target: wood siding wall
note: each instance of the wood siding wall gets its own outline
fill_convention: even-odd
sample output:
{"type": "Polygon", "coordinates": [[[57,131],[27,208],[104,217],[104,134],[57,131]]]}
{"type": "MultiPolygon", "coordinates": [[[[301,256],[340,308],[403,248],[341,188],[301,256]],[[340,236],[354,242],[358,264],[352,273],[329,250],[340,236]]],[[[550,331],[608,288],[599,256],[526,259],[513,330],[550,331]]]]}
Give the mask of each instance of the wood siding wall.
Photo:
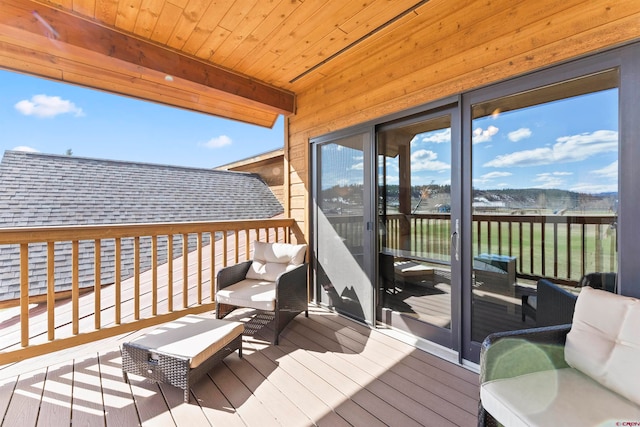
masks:
{"type": "Polygon", "coordinates": [[[285,180],[288,191],[285,215],[295,218],[308,237],[308,198],[310,187],[309,164],[309,139],[414,107],[578,57],[640,39],[640,2],[636,0],[538,0],[534,1],[494,0],[431,0],[356,47],[343,53],[340,61],[328,61],[311,77],[296,82],[297,113],[287,118],[286,132],[285,165],[289,172],[285,180]],[[352,65],[346,68],[338,67],[338,63],[352,65]]]}
{"type": "Polygon", "coordinates": [[[284,206],[285,204],[284,191],[284,164],[283,155],[281,155],[263,160],[258,160],[254,162],[248,162],[235,166],[223,167],[222,169],[226,170],[253,173],[259,175],[263,181],[267,184],[280,203],[284,206]]]}

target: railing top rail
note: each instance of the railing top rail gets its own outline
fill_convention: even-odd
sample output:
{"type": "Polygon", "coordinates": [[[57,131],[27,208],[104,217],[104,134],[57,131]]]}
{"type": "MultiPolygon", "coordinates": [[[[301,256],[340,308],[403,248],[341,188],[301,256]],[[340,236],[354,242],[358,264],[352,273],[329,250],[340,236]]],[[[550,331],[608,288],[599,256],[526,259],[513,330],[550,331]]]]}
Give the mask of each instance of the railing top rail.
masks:
{"type": "Polygon", "coordinates": [[[135,237],[155,235],[167,235],[219,231],[231,231],[245,229],[258,229],[278,227],[294,227],[295,220],[291,218],[277,218],[275,219],[265,219],[195,222],[163,223],[128,224],[111,224],[62,226],[30,227],[0,228],[0,244],[20,244],[83,240],[135,237]]]}
{"type": "MultiPolygon", "coordinates": [[[[514,222],[527,223],[542,223],[575,224],[610,224],[617,220],[617,215],[610,215],[507,215],[485,214],[473,214],[474,221],[514,222]]],[[[389,219],[404,218],[439,219],[446,219],[450,218],[450,214],[440,213],[434,213],[430,214],[390,214],[385,216],[389,219]]]]}

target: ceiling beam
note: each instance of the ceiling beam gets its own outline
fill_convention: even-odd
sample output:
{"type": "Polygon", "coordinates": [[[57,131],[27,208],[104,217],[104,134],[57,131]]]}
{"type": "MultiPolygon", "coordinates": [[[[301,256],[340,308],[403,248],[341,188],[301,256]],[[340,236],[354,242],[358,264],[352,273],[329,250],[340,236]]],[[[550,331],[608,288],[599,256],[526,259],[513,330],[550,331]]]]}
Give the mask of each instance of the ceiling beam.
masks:
{"type": "Polygon", "coordinates": [[[113,60],[124,61],[138,68],[146,69],[155,74],[161,73],[172,78],[182,79],[234,98],[238,101],[280,114],[288,115],[294,113],[296,99],[292,93],[183,55],[165,47],[128,35],[57,9],[27,0],[1,0],[0,5],[0,25],[6,25],[49,41],[51,51],[64,48],[61,44],[103,55],[106,61],[113,60]]]}

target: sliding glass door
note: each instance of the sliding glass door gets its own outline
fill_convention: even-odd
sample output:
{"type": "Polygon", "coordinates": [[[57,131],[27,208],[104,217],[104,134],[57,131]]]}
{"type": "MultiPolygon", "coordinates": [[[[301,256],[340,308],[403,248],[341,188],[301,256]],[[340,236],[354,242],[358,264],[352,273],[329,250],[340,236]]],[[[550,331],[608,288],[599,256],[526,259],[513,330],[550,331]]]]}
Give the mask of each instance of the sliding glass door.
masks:
{"type": "Polygon", "coordinates": [[[448,109],[384,125],[377,130],[378,175],[379,278],[378,297],[378,315],[380,320],[390,325],[457,351],[456,332],[459,324],[457,306],[454,302],[459,300],[459,275],[451,272],[456,270],[455,254],[459,236],[454,219],[457,206],[452,197],[457,192],[456,165],[452,141],[457,139],[457,131],[451,128],[457,114],[457,109],[448,109]]]}
{"type": "Polygon", "coordinates": [[[633,225],[640,212],[636,167],[640,154],[640,126],[636,111],[640,45],[633,45],[465,93],[412,111],[368,123],[365,131],[323,137],[312,141],[313,195],[316,291],[318,301],[352,317],[371,324],[382,323],[452,350],[460,359],[478,363],[481,343],[491,333],[571,321],[572,309],[559,311],[538,286],[539,279],[546,279],[569,294],[578,295],[584,274],[597,273],[592,285],[634,296],[639,292],[631,279],[640,276],[640,264],[619,255],[638,253],[640,240],[634,237],[633,225]]]}

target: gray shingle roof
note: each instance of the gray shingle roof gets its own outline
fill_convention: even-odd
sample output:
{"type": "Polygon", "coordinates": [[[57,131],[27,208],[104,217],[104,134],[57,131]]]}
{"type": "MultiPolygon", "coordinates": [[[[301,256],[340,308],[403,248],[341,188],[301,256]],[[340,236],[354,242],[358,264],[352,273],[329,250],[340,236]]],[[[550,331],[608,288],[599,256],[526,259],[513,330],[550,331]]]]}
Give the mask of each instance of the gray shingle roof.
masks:
{"type": "MultiPolygon", "coordinates": [[[[270,218],[283,212],[283,208],[271,191],[257,175],[197,168],[193,168],[12,151],[6,151],[0,165],[0,228],[33,226],[145,223],[203,221],[270,218]]],[[[0,246],[0,300],[17,298],[19,286],[19,256],[17,246],[0,246]]],[[[46,293],[46,247],[42,245],[30,245],[30,291],[32,295],[46,293]]],[[[60,243],[56,245],[56,290],[70,289],[70,244],[60,243]]],[[[113,241],[104,240],[102,250],[102,283],[111,283],[113,272],[113,241]]],[[[88,243],[80,249],[84,260],[81,269],[81,281],[85,286],[93,282],[93,245],[88,243]]],[[[178,236],[174,250],[175,255],[181,254],[181,242],[178,236]]],[[[133,249],[130,243],[123,240],[123,254],[133,249]]],[[[132,272],[132,265],[123,265],[123,277],[132,272]]],[[[142,253],[143,269],[150,264],[149,256],[142,253]]],[[[166,260],[166,248],[160,247],[160,262],[166,260]]],[[[141,239],[142,249],[148,249],[150,241],[141,239]]]]}

